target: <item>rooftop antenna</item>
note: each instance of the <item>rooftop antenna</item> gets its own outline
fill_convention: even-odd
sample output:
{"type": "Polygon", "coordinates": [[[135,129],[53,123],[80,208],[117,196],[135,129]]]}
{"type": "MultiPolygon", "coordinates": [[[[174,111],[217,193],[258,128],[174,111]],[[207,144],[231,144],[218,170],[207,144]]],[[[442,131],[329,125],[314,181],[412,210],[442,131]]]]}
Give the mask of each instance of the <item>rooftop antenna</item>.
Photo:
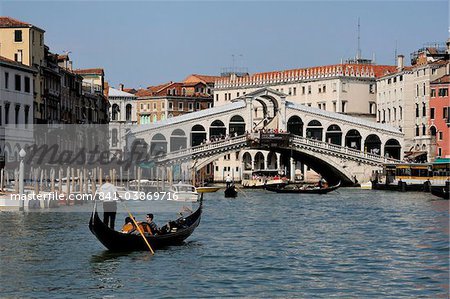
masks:
{"type": "Polygon", "coordinates": [[[397,40],[395,40],[395,44],[394,57],[394,62],[396,65],[397,61],[398,51],[397,47],[398,49],[397,44],[397,40]]]}
{"type": "Polygon", "coordinates": [[[356,59],[357,60],[361,59],[361,55],[360,40],[360,19],[358,16],[358,45],[356,59]]]}

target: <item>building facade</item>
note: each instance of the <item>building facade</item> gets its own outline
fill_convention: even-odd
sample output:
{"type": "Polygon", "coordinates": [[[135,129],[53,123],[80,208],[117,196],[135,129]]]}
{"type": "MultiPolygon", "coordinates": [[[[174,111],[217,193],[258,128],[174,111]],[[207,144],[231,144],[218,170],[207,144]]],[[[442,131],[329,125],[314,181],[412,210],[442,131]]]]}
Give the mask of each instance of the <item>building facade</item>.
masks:
{"type": "Polygon", "coordinates": [[[430,97],[430,117],[429,124],[432,141],[431,155],[437,158],[450,158],[450,101],[449,92],[450,84],[449,65],[447,65],[447,74],[440,78],[431,82],[430,87],[431,92],[430,97]]]}
{"type": "Polygon", "coordinates": [[[405,143],[406,159],[417,162],[430,161],[434,159],[434,139],[431,134],[430,127],[430,83],[435,80],[445,75],[448,60],[445,59],[429,57],[430,50],[432,53],[440,51],[445,53],[445,49],[436,49],[424,48],[419,51],[415,52],[411,60],[412,66],[404,66],[404,58],[401,54],[397,59],[397,70],[378,79],[377,82],[377,122],[389,124],[400,129],[405,135],[405,143]]]}
{"type": "MultiPolygon", "coordinates": [[[[376,79],[393,70],[394,66],[377,65],[365,60],[363,62],[352,62],[316,67],[262,73],[240,76],[232,75],[227,78],[222,78],[217,81],[214,88],[214,105],[222,105],[234,99],[263,87],[269,87],[287,95],[287,100],[327,111],[342,113],[355,116],[366,117],[374,120],[376,111],[376,79]]],[[[255,107],[255,116],[261,115],[264,107],[255,107]]]]}
{"type": "Polygon", "coordinates": [[[36,73],[35,69],[9,59],[0,56],[0,168],[2,168],[5,162],[18,161],[18,154],[21,149],[33,143],[33,109],[34,91],[32,81],[36,73]]]}

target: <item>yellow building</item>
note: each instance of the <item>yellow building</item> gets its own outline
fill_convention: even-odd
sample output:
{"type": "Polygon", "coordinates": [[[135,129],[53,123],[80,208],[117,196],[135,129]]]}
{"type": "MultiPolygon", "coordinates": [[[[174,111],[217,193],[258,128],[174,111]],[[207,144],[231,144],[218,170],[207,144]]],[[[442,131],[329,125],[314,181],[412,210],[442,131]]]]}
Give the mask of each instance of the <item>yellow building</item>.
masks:
{"type": "MultiPolygon", "coordinates": [[[[0,55],[7,58],[31,67],[37,68],[43,66],[45,62],[44,39],[44,35],[45,31],[31,24],[27,23],[8,17],[0,17],[0,55]]],[[[42,119],[44,116],[44,105],[42,98],[44,80],[42,75],[38,71],[33,79],[34,93],[34,115],[36,119],[42,119]]]]}

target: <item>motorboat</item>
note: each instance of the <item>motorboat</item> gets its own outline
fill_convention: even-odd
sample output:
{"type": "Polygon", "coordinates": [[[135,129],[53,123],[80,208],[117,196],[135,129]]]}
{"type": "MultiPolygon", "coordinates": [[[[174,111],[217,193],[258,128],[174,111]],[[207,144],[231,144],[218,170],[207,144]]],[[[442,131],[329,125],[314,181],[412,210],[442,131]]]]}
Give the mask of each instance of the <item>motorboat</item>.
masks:
{"type": "Polygon", "coordinates": [[[188,184],[179,183],[171,186],[169,193],[171,194],[170,198],[175,201],[190,202],[197,202],[199,198],[199,194],[196,187],[192,185],[188,184]]]}

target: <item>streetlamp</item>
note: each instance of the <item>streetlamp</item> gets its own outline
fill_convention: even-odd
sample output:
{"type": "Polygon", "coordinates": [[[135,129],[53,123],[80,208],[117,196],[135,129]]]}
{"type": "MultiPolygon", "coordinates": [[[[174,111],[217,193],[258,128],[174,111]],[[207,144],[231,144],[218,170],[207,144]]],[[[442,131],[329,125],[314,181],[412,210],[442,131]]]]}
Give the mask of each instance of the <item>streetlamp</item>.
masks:
{"type": "Polygon", "coordinates": [[[19,171],[19,190],[20,200],[19,211],[24,211],[24,196],[23,198],[24,192],[24,163],[23,161],[26,154],[25,150],[22,148],[19,153],[20,160],[19,171]]]}

